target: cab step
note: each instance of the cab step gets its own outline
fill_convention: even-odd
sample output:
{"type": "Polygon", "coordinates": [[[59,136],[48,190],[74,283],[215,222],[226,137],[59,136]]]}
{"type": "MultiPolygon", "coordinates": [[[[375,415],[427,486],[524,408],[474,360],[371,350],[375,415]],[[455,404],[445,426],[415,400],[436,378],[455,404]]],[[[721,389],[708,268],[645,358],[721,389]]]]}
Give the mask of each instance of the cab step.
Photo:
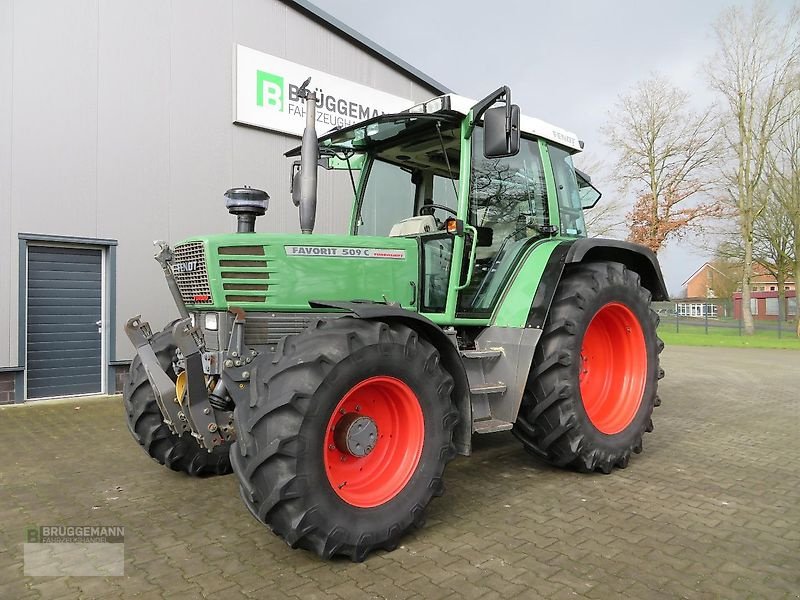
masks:
{"type": "Polygon", "coordinates": [[[503,351],[500,349],[488,349],[484,350],[462,350],[461,354],[464,358],[471,359],[489,359],[498,358],[503,355],[503,351]]]}
{"type": "Polygon", "coordinates": [[[514,424],[496,419],[485,419],[483,420],[473,422],[473,432],[480,434],[492,433],[511,430],[514,424]]]}
{"type": "Polygon", "coordinates": [[[495,383],[486,383],[470,387],[471,394],[496,394],[505,392],[507,388],[506,384],[500,382],[495,383]]]}

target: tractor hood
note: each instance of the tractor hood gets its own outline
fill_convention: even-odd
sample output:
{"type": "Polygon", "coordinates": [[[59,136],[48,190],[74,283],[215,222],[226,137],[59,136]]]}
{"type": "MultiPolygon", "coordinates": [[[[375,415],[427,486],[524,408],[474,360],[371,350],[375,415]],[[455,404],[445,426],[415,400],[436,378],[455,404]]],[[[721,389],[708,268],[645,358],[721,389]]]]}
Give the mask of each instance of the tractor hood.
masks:
{"type": "Polygon", "coordinates": [[[226,234],[195,237],[176,244],[173,249],[172,270],[185,304],[194,310],[227,310],[231,305],[250,311],[284,311],[291,312],[312,311],[308,301],[341,301],[362,300],[397,303],[405,308],[416,310],[418,282],[418,248],[416,239],[360,236],[281,234],[226,234]]]}

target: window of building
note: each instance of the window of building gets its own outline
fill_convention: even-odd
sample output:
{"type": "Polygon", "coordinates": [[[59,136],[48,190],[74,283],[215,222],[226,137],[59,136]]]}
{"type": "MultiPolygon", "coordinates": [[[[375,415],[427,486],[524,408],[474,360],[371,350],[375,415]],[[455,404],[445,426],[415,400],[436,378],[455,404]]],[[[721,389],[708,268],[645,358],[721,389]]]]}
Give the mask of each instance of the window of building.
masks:
{"type": "Polygon", "coordinates": [[[775,286],[770,286],[770,291],[776,291],[777,289],[777,287],[775,286]]]}
{"type": "Polygon", "coordinates": [[[792,317],[797,316],[798,310],[798,302],[796,297],[792,298],[788,298],[787,303],[787,315],[792,317]]]}
{"type": "Polygon", "coordinates": [[[716,318],[718,315],[718,305],[706,303],[679,303],[677,306],[677,312],[679,316],[692,317],[703,317],[707,316],[711,318],[716,318]]]}
{"type": "Polygon", "coordinates": [[[765,315],[774,316],[779,316],[779,302],[777,296],[773,298],[766,298],[765,309],[765,315]]]}
{"type": "Polygon", "coordinates": [[[757,315],[758,313],[758,304],[757,299],[751,297],[750,302],[750,310],[752,315],[757,315]]]}

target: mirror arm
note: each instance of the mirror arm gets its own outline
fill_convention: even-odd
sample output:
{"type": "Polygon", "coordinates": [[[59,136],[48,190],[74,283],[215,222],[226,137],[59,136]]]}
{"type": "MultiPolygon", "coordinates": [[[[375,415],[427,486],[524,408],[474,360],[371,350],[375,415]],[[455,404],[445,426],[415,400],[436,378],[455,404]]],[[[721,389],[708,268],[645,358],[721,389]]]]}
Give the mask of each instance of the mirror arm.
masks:
{"type": "Polygon", "coordinates": [[[471,121],[468,125],[465,137],[469,138],[477,123],[486,111],[494,104],[502,98],[504,98],[506,105],[506,129],[510,134],[511,128],[511,92],[509,86],[502,86],[475,104],[471,110],[473,116],[471,121]]]}

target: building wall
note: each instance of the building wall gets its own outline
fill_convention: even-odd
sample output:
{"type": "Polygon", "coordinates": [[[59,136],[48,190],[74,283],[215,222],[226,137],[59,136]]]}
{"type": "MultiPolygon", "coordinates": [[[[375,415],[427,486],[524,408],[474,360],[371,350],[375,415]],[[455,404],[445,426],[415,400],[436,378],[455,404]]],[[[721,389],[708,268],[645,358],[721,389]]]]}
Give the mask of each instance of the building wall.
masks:
{"type": "Polygon", "coordinates": [[[714,292],[713,298],[719,296],[719,290],[725,288],[731,284],[730,280],[712,267],[707,264],[686,283],[686,298],[708,298],[710,292],[714,292]]]}
{"type": "MultiPolygon", "coordinates": [[[[779,297],[777,291],[768,291],[764,292],[751,292],[751,303],[756,308],[753,312],[753,316],[754,320],[775,321],[779,319],[777,312],[779,297]],[[773,310],[769,311],[767,305],[768,299],[773,310]],[[774,314],[768,314],[768,312],[776,313],[774,314]]],[[[783,309],[784,320],[791,321],[796,318],[798,309],[797,300],[797,292],[793,290],[785,292],[785,301],[783,309]]],[[[737,291],[734,295],[734,317],[739,320],[742,316],[742,293],[737,291]]]]}
{"type": "MultiPolygon", "coordinates": [[[[151,258],[153,239],[179,240],[187,235],[232,230],[236,223],[225,211],[222,195],[226,189],[245,184],[266,190],[271,196],[270,209],[258,222],[258,231],[299,232],[297,210],[291,203],[288,192],[290,161],[281,156],[300,139],[232,124],[234,46],[238,43],[418,102],[437,93],[278,0],[173,0],[169,2],[120,2],[109,0],[8,0],[0,3],[0,163],[0,310],[8,318],[0,319],[0,367],[20,365],[17,322],[19,281],[17,236],[20,232],[117,240],[116,268],[116,335],[109,358],[128,359],[133,353],[121,329],[128,317],[140,313],[156,327],[172,318],[175,312],[161,273],[151,258]]],[[[343,233],[349,216],[350,182],[345,173],[321,175],[317,231],[343,233]]]]}

